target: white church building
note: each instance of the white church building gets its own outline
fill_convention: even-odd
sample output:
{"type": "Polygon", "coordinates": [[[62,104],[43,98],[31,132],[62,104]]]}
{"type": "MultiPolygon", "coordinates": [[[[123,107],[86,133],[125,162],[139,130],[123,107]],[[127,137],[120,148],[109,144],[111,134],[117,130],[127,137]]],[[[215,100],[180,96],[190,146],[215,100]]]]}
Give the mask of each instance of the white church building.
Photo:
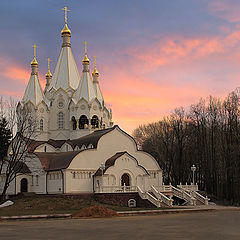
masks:
{"type": "Polygon", "coordinates": [[[43,91],[38,76],[38,64],[35,51],[31,66],[32,70],[28,84],[21,102],[16,106],[19,114],[23,108],[28,109],[29,114],[38,122],[37,136],[32,142],[28,155],[31,160],[27,162],[27,170],[24,174],[20,174],[11,184],[8,190],[8,194],[17,194],[21,192],[33,192],[39,194],[65,194],[100,193],[138,192],[141,197],[150,201],[157,206],[163,204],[171,206],[173,201],[171,197],[175,195],[194,205],[198,200],[205,204],[207,200],[197,192],[196,186],[188,185],[175,187],[163,185],[162,170],[154,157],[147,153],[138,149],[135,140],[117,125],[113,125],[112,112],[105,104],[99,83],[99,74],[96,68],[96,60],[92,74],[89,68],[89,61],[85,43],[85,55],[82,60],[82,70],[80,75],[72,52],[70,40],[71,32],[67,25],[67,18],[65,15],[65,25],[61,32],[62,40],[61,51],[53,74],[51,74],[49,63],[46,78],[46,85],[43,91]]]}

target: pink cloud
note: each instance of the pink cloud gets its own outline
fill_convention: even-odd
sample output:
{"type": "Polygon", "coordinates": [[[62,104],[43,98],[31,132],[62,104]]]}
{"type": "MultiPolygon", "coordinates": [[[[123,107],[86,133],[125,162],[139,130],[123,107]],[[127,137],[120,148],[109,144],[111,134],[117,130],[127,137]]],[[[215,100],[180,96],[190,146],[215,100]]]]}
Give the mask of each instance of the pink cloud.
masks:
{"type": "Polygon", "coordinates": [[[235,22],[233,23],[240,22],[240,14],[239,16],[240,8],[240,4],[239,0],[211,0],[208,6],[210,13],[211,13],[229,21],[230,22],[235,22]]]}
{"type": "Polygon", "coordinates": [[[19,81],[25,83],[28,81],[29,77],[29,71],[28,71],[25,69],[18,66],[6,66],[2,72],[2,75],[10,79],[19,81]]]}
{"type": "MultiPolygon", "coordinates": [[[[129,56],[135,60],[131,61],[133,62],[137,60],[141,64],[147,65],[153,68],[162,67],[162,66],[171,65],[191,59],[196,59],[206,57],[213,54],[218,54],[224,52],[225,44],[236,44],[236,40],[238,39],[240,32],[234,32],[229,35],[227,39],[222,39],[218,37],[208,37],[188,38],[184,38],[180,36],[170,37],[163,40],[160,40],[148,47],[140,47],[126,50],[131,55],[129,56]],[[229,43],[226,41],[229,40],[229,43]]],[[[161,39],[161,37],[158,38],[161,39]]]]}
{"type": "Polygon", "coordinates": [[[119,59],[118,66],[110,65],[103,69],[103,83],[100,78],[100,84],[104,85],[103,90],[105,101],[112,104],[114,120],[122,125],[126,130],[131,131],[140,124],[160,120],[164,115],[168,115],[174,108],[181,106],[187,107],[191,104],[196,103],[202,97],[207,97],[211,95],[224,98],[228,93],[236,88],[240,78],[240,67],[239,69],[240,51],[235,50],[240,48],[240,32],[238,28],[233,31],[226,31],[225,35],[208,37],[204,36],[195,37],[169,36],[163,39],[152,41],[152,44],[148,46],[141,46],[126,49],[123,55],[119,54],[119,59]]]}
{"type": "MultiPolygon", "coordinates": [[[[26,69],[16,62],[11,61],[12,63],[10,66],[5,63],[9,61],[3,61],[4,58],[0,56],[1,81],[5,81],[1,83],[2,86],[0,90],[0,95],[3,96],[10,96],[15,97],[19,99],[20,98],[21,99],[24,93],[24,90],[28,83],[29,79],[31,75],[31,69],[26,70],[26,69]],[[11,83],[11,86],[13,82],[14,83],[14,87],[10,86],[11,83]],[[7,86],[8,84],[9,82],[9,86],[7,86]],[[17,91],[15,90],[18,89],[17,91]]],[[[42,87],[43,88],[45,84],[44,78],[39,74],[39,77],[40,83],[42,87]]]]}
{"type": "MultiPolygon", "coordinates": [[[[211,94],[219,97],[224,96],[235,88],[240,78],[239,61],[240,63],[240,31],[237,27],[234,31],[225,31],[223,35],[219,36],[200,36],[196,37],[172,36],[168,36],[164,38],[154,36],[154,38],[149,40],[149,46],[139,46],[132,48],[124,49],[119,49],[118,62],[114,63],[110,62],[100,70],[100,83],[106,103],[110,103],[113,110],[113,120],[123,128],[130,132],[140,124],[156,121],[167,115],[175,108],[181,106],[185,107],[196,102],[202,97],[206,97],[211,94]],[[221,69],[226,69],[223,73],[221,69]]],[[[0,57],[0,67],[3,69],[1,74],[7,79],[11,79],[26,86],[29,78],[31,70],[26,70],[17,63],[10,67],[2,66],[0,57]]],[[[13,95],[22,97],[23,93],[14,91],[4,91],[3,89],[0,91],[6,95],[13,95]]],[[[42,87],[45,85],[44,77],[39,76],[42,87]]]]}

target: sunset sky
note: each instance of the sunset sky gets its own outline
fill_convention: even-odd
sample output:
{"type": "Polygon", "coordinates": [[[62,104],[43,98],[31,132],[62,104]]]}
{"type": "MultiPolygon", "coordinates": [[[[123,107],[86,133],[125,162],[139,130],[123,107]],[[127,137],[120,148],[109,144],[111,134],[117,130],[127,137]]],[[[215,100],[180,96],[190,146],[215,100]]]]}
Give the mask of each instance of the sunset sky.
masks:
{"type": "Polygon", "coordinates": [[[33,43],[37,44],[37,59],[39,63],[39,75],[42,86],[45,86],[45,74],[47,70],[47,58],[51,57],[51,72],[53,73],[61,48],[61,31],[64,25],[64,14],[61,9],[66,6],[70,9],[68,25],[72,32],[71,42],[73,53],[81,75],[82,68],[81,62],[84,51],[83,41],[88,41],[88,56],[91,61],[90,66],[93,70],[93,56],[97,55],[97,67],[100,73],[100,85],[107,105],[113,109],[113,121],[129,133],[140,124],[156,121],[169,114],[175,108],[181,106],[186,107],[204,97],[211,95],[218,97],[223,97],[240,86],[240,0],[124,0],[120,1],[110,0],[72,1],[62,1],[17,0],[5,1],[1,0],[0,5],[1,36],[0,53],[0,96],[13,98],[21,100],[31,72],[30,63],[33,57],[33,43]]]}

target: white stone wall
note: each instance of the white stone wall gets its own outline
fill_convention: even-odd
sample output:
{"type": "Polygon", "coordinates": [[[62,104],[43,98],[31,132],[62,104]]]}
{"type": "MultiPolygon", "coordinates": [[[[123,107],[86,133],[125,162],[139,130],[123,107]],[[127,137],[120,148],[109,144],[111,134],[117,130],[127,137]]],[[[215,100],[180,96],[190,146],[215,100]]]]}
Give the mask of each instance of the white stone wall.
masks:
{"type": "MultiPolygon", "coordinates": [[[[140,183],[145,190],[150,189],[150,185],[158,186],[162,184],[162,171],[159,166],[155,159],[150,155],[146,153],[141,151],[137,151],[135,142],[132,138],[117,128],[102,137],[99,141],[97,149],[88,149],[78,154],[73,160],[70,165],[68,169],[75,170],[88,169],[92,169],[96,171],[100,166],[101,163],[105,163],[106,160],[114,155],[118,152],[123,151],[127,151],[131,156],[127,157],[130,160],[126,162],[116,161],[116,166],[110,168],[106,171],[106,175],[104,176],[104,185],[108,185],[110,181],[114,181],[106,177],[107,173],[110,177],[110,175],[115,176],[116,185],[120,186],[121,177],[123,173],[128,173],[131,177],[133,187],[140,183]],[[148,176],[141,167],[138,167],[136,161],[150,173],[148,176]],[[137,160],[133,160],[132,157],[137,160]]],[[[69,183],[68,190],[70,192],[70,184],[76,185],[77,181],[69,183]]],[[[95,186],[98,179],[101,183],[101,178],[97,177],[95,182],[95,186]]],[[[79,182],[79,187],[78,190],[82,189],[80,185],[83,185],[79,182]]],[[[89,184],[89,191],[92,191],[92,189],[89,184]]]]}
{"type": "Polygon", "coordinates": [[[69,105],[69,96],[64,90],[60,89],[58,91],[54,92],[51,101],[52,102],[50,106],[49,117],[49,138],[58,140],[69,139],[70,135],[69,134],[70,127],[69,129],[69,113],[68,109],[69,105]],[[59,112],[63,112],[64,116],[64,125],[63,129],[58,129],[58,114],[59,112]],[[60,105],[61,102],[64,105],[60,105]]]}
{"type": "Polygon", "coordinates": [[[37,140],[42,141],[47,141],[49,138],[49,111],[47,105],[43,102],[42,102],[37,106],[36,110],[36,114],[37,128],[36,134],[37,136],[37,140]],[[43,130],[40,129],[40,122],[41,118],[43,121],[43,130]]]}
{"type": "Polygon", "coordinates": [[[76,169],[68,169],[66,172],[66,193],[89,193],[93,192],[93,174],[95,173],[95,169],[80,169],[82,170],[76,169]]]}
{"type": "Polygon", "coordinates": [[[48,172],[47,177],[47,193],[50,194],[59,194],[63,193],[63,173],[60,171],[50,171],[52,172],[48,172]]]}

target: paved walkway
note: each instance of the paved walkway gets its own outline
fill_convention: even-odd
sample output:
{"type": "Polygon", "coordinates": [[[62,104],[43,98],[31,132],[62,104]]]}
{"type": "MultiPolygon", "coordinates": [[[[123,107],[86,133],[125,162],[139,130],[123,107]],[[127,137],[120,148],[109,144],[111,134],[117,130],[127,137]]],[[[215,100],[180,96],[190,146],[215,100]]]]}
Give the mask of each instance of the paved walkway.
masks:
{"type": "Polygon", "coordinates": [[[240,220],[240,211],[219,211],[201,212],[177,214],[168,214],[145,216],[139,216],[90,219],[70,219],[46,220],[4,221],[0,222],[0,239],[7,240],[14,239],[25,240],[32,239],[36,240],[41,239],[49,240],[54,239],[62,240],[71,239],[82,239],[87,240],[102,239],[106,240],[139,239],[145,240],[158,239],[165,239],[170,240],[174,239],[195,240],[205,239],[210,240],[240,240],[240,230],[239,226],[240,220]]]}

